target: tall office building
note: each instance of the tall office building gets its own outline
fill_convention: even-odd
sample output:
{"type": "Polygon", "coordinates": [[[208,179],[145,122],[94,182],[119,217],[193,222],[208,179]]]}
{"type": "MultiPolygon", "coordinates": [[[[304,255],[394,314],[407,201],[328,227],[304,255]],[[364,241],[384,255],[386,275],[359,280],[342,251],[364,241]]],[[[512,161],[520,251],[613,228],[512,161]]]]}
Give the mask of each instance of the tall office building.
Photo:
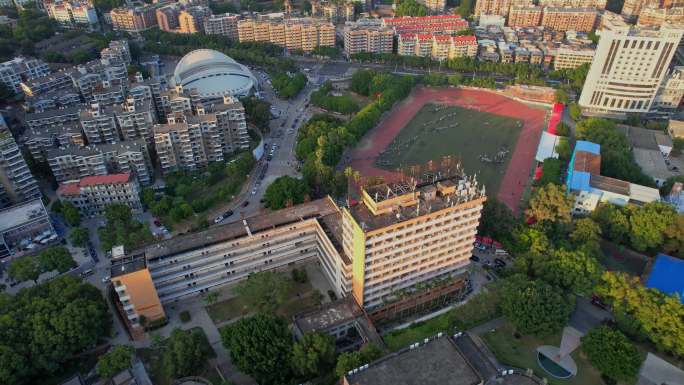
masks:
{"type": "Polygon", "coordinates": [[[659,28],[654,26],[634,27],[619,19],[605,21],[600,40],[578,103],[586,114],[623,116],[628,113],[646,113],[654,109],[654,100],[668,72],[670,64],[684,33],[683,29],[666,23],[659,28]]]}
{"type": "Polygon", "coordinates": [[[20,203],[32,199],[40,198],[41,194],[37,182],[31,173],[15,140],[6,124],[1,114],[0,117],[0,208],[20,203]]]}

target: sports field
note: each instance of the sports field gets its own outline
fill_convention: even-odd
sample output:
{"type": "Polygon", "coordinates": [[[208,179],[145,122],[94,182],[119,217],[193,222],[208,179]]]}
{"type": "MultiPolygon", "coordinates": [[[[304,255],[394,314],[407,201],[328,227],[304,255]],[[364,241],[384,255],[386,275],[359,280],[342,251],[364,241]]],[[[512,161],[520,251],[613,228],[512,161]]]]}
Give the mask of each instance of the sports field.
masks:
{"type": "Polygon", "coordinates": [[[405,168],[431,160],[438,162],[445,154],[461,161],[467,174],[478,172],[480,181],[486,183],[489,196],[495,196],[514,211],[518,210],[524,190],[530,182],[536,151],[545,122],[546,110],[516,101],[492,91],[457,88],[433,88],[417,87],[412,94],[386,114],[382,121],[365,135],[357,146],[347,154],[344,163],[360,173],[363,177],[380,176],[388,180],[399,177],[398,168],[405,168]],[[496,160],[499,150],[506,155],[496,160]]]}
{"type": "Polygon", "coordinates": [[[461,107],[430,103],[423,106],[385,149],[379,155],[374,164],[380,168],[392,170],[412,165],[424,164],[431,160],[437,162],[443,157],[449,155],[460,161],[466,173],[470,175],[477,174],[479,181],[485,184],[487,190],[493,193],[498,192],[500,183],[504,175],[523,124],[517,119],[461,107]]]}

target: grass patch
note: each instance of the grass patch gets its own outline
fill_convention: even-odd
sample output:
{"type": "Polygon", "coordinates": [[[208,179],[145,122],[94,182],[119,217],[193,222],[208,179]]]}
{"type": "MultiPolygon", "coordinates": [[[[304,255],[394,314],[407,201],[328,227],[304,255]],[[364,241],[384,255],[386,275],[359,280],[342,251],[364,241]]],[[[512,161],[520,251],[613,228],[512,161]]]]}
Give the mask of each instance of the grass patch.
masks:
{"type": "MultiPolygon", "coordinates": [[[[314,293],[315,290],[308,281],[304,283],[294,283],[291,292],[290,298],[278,307],[275,313],[284,318],[290,320],[293,315],[318,305],[314,293]]],[[[236,296],[227,300],[215,303],[206,307],[207,312],[214,323],[218,324],[255,313],[256,311],[249,303],[239,296],[236,296]]]]}
{"type": "Polygon", "coordinates": [[[438,162],[442,157],[450,155],[461,161],[465,172],[470,175],[477,173],[479,180],[486,185],[487,191],[495,195],[498,191],[500,182],[504,175],[522,127],[522,121],[490,113],[486,113],[455,106],[446,106],[434,104],[426,104],[400,132],[376,160],[377,167],[393,170],[402,167],[426,163],[430,161],[438,162]],[[486,156],[493,160],[501,149],[508,150],[507,155],[499,162],[487,162],[480,160],[480,156],[486,156]]]}
{"type": "Polygon", "coordinates": [[[456,330],[466,330],[500,316],[501,312],[499,304],[499,292],[495,287],[487,291],[474,296],[466,303],[438,316],[426,321],[416,323],[407,328],[393,331],[383,336],[383,339],[390,350],[395,351],[403,348],[413,343],[435,335],[440,332],[445,332],[450,333],[456,330]]]}
{"type": "Polygon", "coordinates": [[[522,336],[518,338],[514,338],[514,330],[511,324],[506,323],[492,332],[488,332],[482,335],[484,341],[498,360],[505,364],[525,369],[531,368],[537,376],[548,379],[548,383],[554,385],[578,385],[603,384],[600,374],[588,361],[579,348],[571,354],[578,367],[578,372],[576,376],[565,380],[551,378],[543,369],[538,366],[536,358],[536,350],[538,346],[545,345],[560,346],[561,334],[554,335],[544,338],[539,338],[532,336],[522,336]]]}

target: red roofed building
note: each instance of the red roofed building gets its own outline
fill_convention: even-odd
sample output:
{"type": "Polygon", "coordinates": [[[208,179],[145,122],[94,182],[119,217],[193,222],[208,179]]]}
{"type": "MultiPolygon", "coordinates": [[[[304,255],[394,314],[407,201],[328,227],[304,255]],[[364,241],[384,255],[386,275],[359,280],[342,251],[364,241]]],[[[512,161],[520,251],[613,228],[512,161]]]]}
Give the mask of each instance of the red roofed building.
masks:
{"type": "Polygon", "coordinates": [[[100,216],[104,214],[104,210],[107,205],[118,203],[126,205],[130,207],[134,213],[141,212],[142,208],[139,196],[140,192],[140,187],[136,178],[132,177],[130,173],[114,174],[85,177],[79,180],[65,182],[60,185],[57,190],[57,195],[62,202],[69,202],[79,209],[82,216],[89,217],[100,216]]]}
{"type": "Polygon", "coordinates": [[[434,15],[436,16],[412,17],[390,18],[383,19],[382,24],[384,27],[393,28],[396,34],[411,33],[431,33],[433,32],[445,34],[452,34],[468,28],[469,23],[458,15],[434,15]]]}

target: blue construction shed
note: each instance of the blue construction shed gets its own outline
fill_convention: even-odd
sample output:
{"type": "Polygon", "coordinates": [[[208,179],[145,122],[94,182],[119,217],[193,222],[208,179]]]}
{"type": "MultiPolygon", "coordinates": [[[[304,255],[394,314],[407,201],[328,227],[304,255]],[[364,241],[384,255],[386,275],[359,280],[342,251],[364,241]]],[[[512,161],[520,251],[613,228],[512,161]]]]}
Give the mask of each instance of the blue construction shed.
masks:
{"type": "Polygon", "coordinates": [[[671,295],[677,293],[681,301],[684,305],[684,260],[663,254],[658,254],[653,267],[646,283],[646,287],[656,289],[666,294],[671,295]]]}

